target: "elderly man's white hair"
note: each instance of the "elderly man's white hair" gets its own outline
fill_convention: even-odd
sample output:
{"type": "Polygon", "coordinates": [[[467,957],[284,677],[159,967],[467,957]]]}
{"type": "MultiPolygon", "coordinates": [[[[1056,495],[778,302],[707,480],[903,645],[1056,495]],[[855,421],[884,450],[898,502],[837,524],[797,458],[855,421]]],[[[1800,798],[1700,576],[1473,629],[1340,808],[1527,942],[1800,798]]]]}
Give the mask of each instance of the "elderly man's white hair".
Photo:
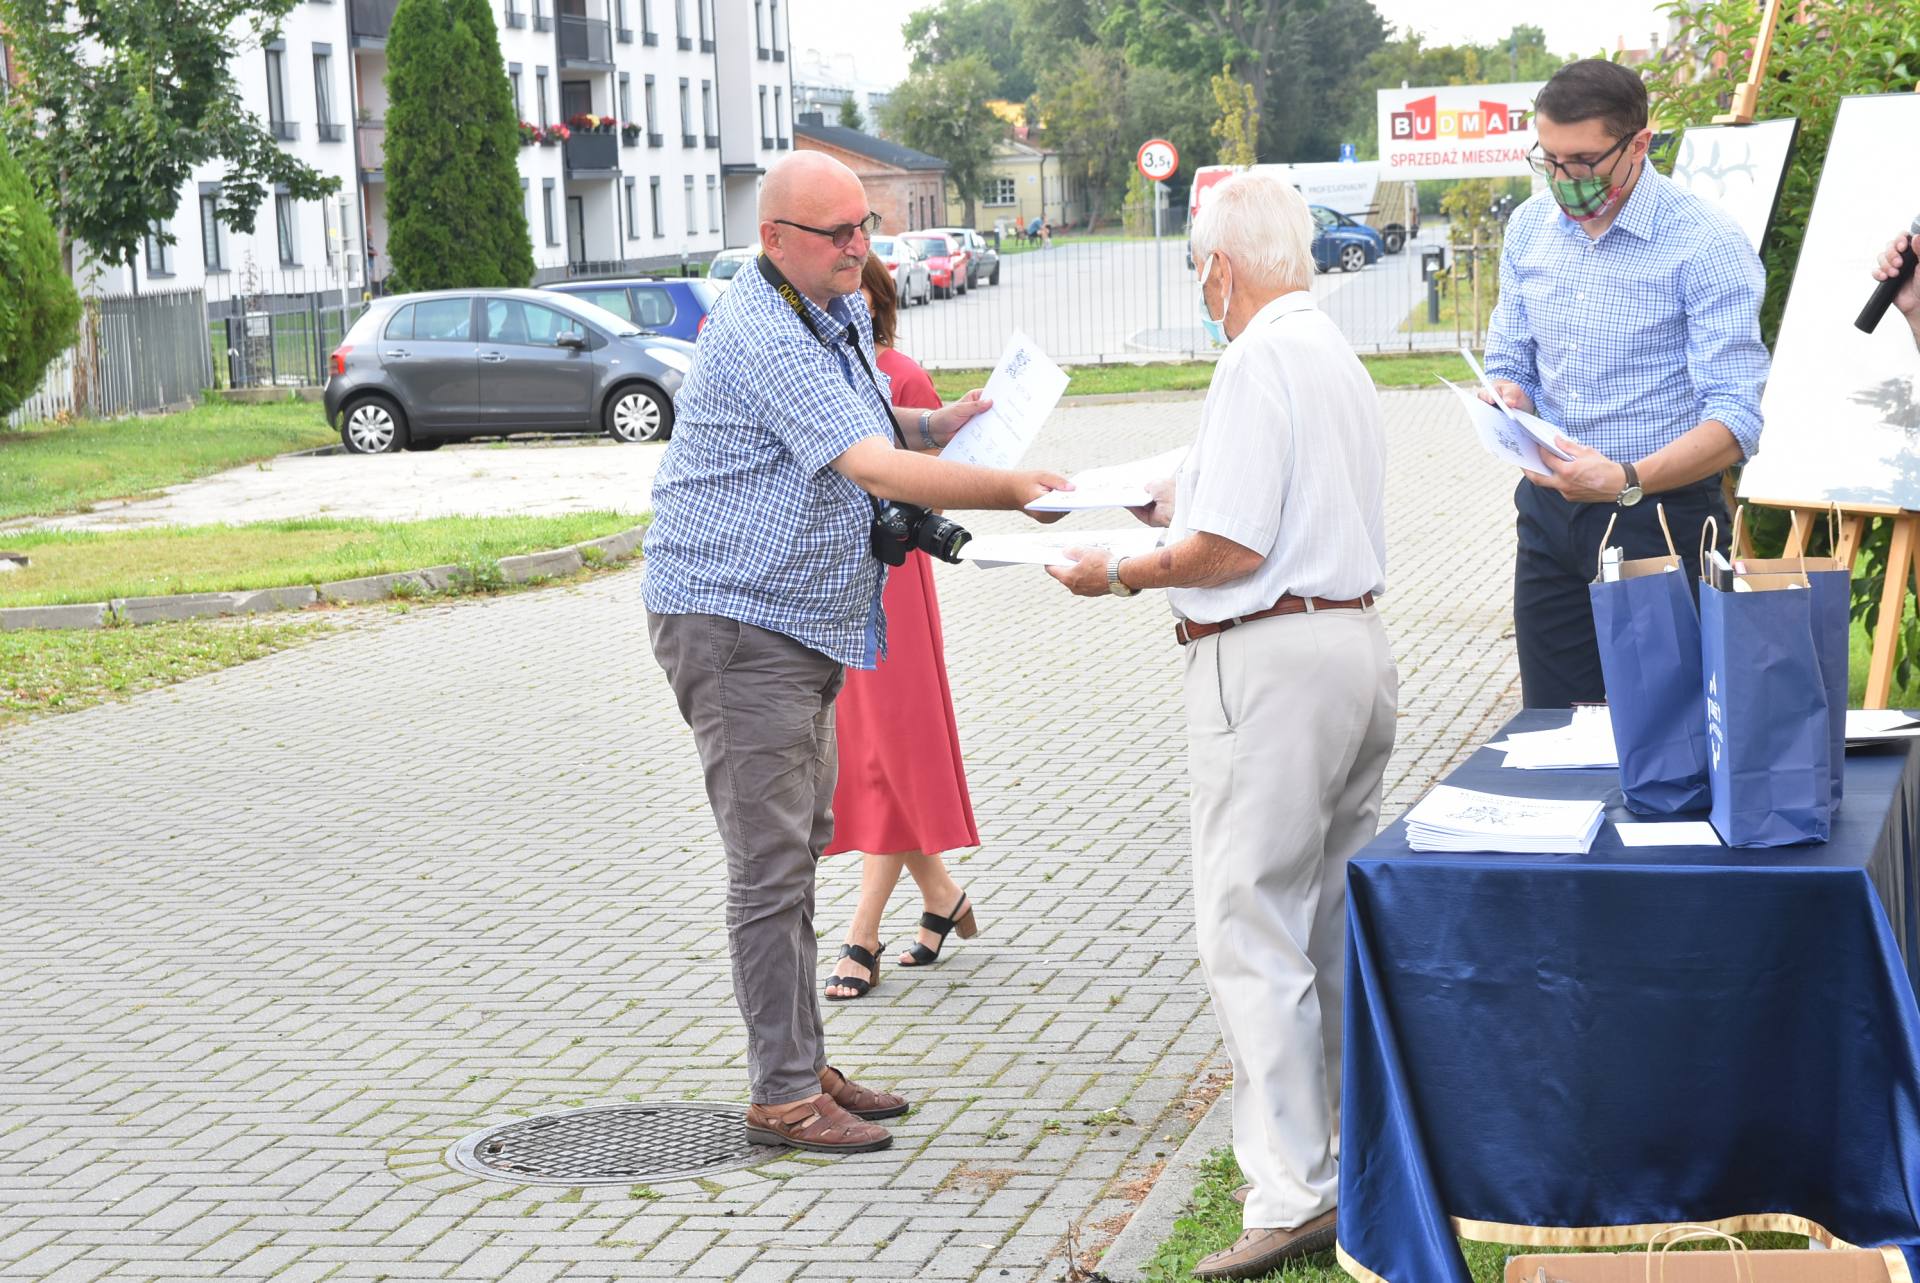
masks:
{"type": "Polygon", "coordinates": [[[1210,254],[1220,253],[1230,259],[1235,277],[1249,285],[1281,290],[1309,288],[1313,273],[1312,247],[1314,221],[1306,201],[1289,183],[1273,175],[1252,171],[1234,175],[1212,189],[1192,228],[1191,245],[1196,271],[1202,267],[1210,254]]]}

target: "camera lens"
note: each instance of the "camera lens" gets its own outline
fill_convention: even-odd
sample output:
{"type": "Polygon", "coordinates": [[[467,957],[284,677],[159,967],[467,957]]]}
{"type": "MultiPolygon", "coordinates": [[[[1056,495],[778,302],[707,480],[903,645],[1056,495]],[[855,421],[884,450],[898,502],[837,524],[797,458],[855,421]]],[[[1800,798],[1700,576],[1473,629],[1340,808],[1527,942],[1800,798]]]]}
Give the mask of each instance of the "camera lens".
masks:
{"type": "Polygon", "coordinates": [[[922,516],[915,529],[915,546],[949,563],[960,562],[960,550],[971,538],[970,533],[956,522],[929,512],[922,516]]]}

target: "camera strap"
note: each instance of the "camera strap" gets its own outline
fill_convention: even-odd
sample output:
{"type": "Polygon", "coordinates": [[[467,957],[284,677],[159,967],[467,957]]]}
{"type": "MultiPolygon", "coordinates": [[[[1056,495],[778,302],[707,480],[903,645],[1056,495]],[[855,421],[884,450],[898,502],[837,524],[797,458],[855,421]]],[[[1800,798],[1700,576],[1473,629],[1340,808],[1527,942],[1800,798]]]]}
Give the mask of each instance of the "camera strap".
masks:
{"type": "MultiPolygon", "coordinates": [[[[807,307],[807,302],[764,252],[756,262],[762,276],[788,305],[808,331],[832,353],[835,347],[822,333],[807,307]]],[[[857,327],[851,321],[847,327],[846,339],[866,374],[870,385],[885,408],[885,415],[893,437],[902,448],[910,449],[892,412],[891,404],[879,384],[875,373],[858,341],[857,327]]]]}

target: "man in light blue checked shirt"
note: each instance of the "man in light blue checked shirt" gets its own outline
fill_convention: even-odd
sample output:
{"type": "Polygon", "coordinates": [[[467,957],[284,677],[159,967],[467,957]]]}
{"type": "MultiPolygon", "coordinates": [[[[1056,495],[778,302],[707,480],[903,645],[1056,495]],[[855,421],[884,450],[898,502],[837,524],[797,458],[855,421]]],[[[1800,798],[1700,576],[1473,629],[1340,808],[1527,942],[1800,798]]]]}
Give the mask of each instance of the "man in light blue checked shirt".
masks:
{"type": "Polygon", "coordinates": [[[1645,87],[1637,74],[1603,59],[1587,59],[1564,66],[1543,88],[1535,104],[1539,143],[1531,160],[1551,189],[1519,206],[1508,222],[1500,272],[1500,299],[1490,321],[1485,367],[1506,402],[1558,424],[1571,462],[1543,455],[1550,474],[1528,474],[1516,489],[1515,633],[1526,707],[1562,707],[1606,698],[1588,593],[1609,519],[1616,521],[1612,541],[1629,560],[1668,552],[1655,509],[1662,504],[1693,582],[1697,582],[1699,533],[1708,516],[1718,517],[1723,544],[1728,526],[1719,477],[1760,448],[1761,397],[1770,361],[1758,328],[1765,273],[1742,231],[1722,212],[1676,187],[1646,161],[1651,140],[1645,87]]]}
{"type": "MultiPolygon", "coordinates": [[[[977,392],[941,411],[894,410],[873,366],[872,323],[857,289],[876,223],[857,176],[822,152],[799,152],[770,168],[759,195],[762,260],[741,270],[712,312],[677,400],[677,425],[654,483],[644,591],[651,643],[695,739],[728,865],[727,926],[735,997],[746,1024],[751,1101],[745,1124],[753,1140],[832,1153],[885,1149],[892,1137],[877,1121],[907,1112],[902,1096],[857,1086],[827,1061],[815,982],[814,872],[831,834],[836,762],[833,706],[847,665],[871,668],[884,641],[883,568],[868,545],[877,500],[936,507],[1017,509],[1066,482],[1051,473],[992,470],[928,458],[986,405],[977,392]]],[[[900,752],[914,752],[913,727],[903,727],[900,752]]]]}

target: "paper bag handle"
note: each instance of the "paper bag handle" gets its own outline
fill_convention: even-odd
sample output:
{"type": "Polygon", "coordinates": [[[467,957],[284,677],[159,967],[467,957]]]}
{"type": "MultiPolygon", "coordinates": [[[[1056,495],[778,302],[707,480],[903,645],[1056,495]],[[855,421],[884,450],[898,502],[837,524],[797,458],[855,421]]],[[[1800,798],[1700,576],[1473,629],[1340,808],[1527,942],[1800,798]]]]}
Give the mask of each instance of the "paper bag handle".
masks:
{"type": "Polygon", "coordinates": [[[1617,521],[1618,513],[1617,509],[1610,517],[1608,525],[1600,542],[1597,558],[1596,583],[1604,577],[1605,551],[1609,545],[1611,536],[1617,521]]]}
{"type": "Polygon", "coordinates": [[[1658,1260],[1660,1268],[1658,1278],[1663,1282],[1667,1252],[1678,1243],[1711,1239],[1723,1240],[1730,1248],[1729,1261],[1732,1266],[1735,1283],[1741,1283],[1743,1263],[1747,1266],[1745,1277],[1751,1281],[1752,1275],[1751,1266],[1745,1255],[1750,1249],[1744,1241],[1729,1233],[1709,1226],[1694,1224],[1681,1224],[1666,1227],[1655,1234],[1647,1243],[1645,1277],[1648,1283],[1655,1283],[1654,1262],[1658,1260]]]}
{"type": "Polygon", "coordinates": [[[1677,559],[1679,557],[1664,510],[1664,505],[1656,502],[1656,514],[1669,550],[1669,554],[1677,559]]]}
{"type": "Polygon", "coordinates": [[[1742,539],[1746,504],[1735,505],[1731,524],[1730,545],[1730,558],[1734,560],[1742,559],[1742,539]]]}
{"type": "Polygon", "coordinates": [[[1717,541],[1718,526],[1716,518],[1709,516],[1703,524],[1699,549],[1699,571],[1702,581],[1711,583],[1710,564],[1707,555],[1717,541]]]}

